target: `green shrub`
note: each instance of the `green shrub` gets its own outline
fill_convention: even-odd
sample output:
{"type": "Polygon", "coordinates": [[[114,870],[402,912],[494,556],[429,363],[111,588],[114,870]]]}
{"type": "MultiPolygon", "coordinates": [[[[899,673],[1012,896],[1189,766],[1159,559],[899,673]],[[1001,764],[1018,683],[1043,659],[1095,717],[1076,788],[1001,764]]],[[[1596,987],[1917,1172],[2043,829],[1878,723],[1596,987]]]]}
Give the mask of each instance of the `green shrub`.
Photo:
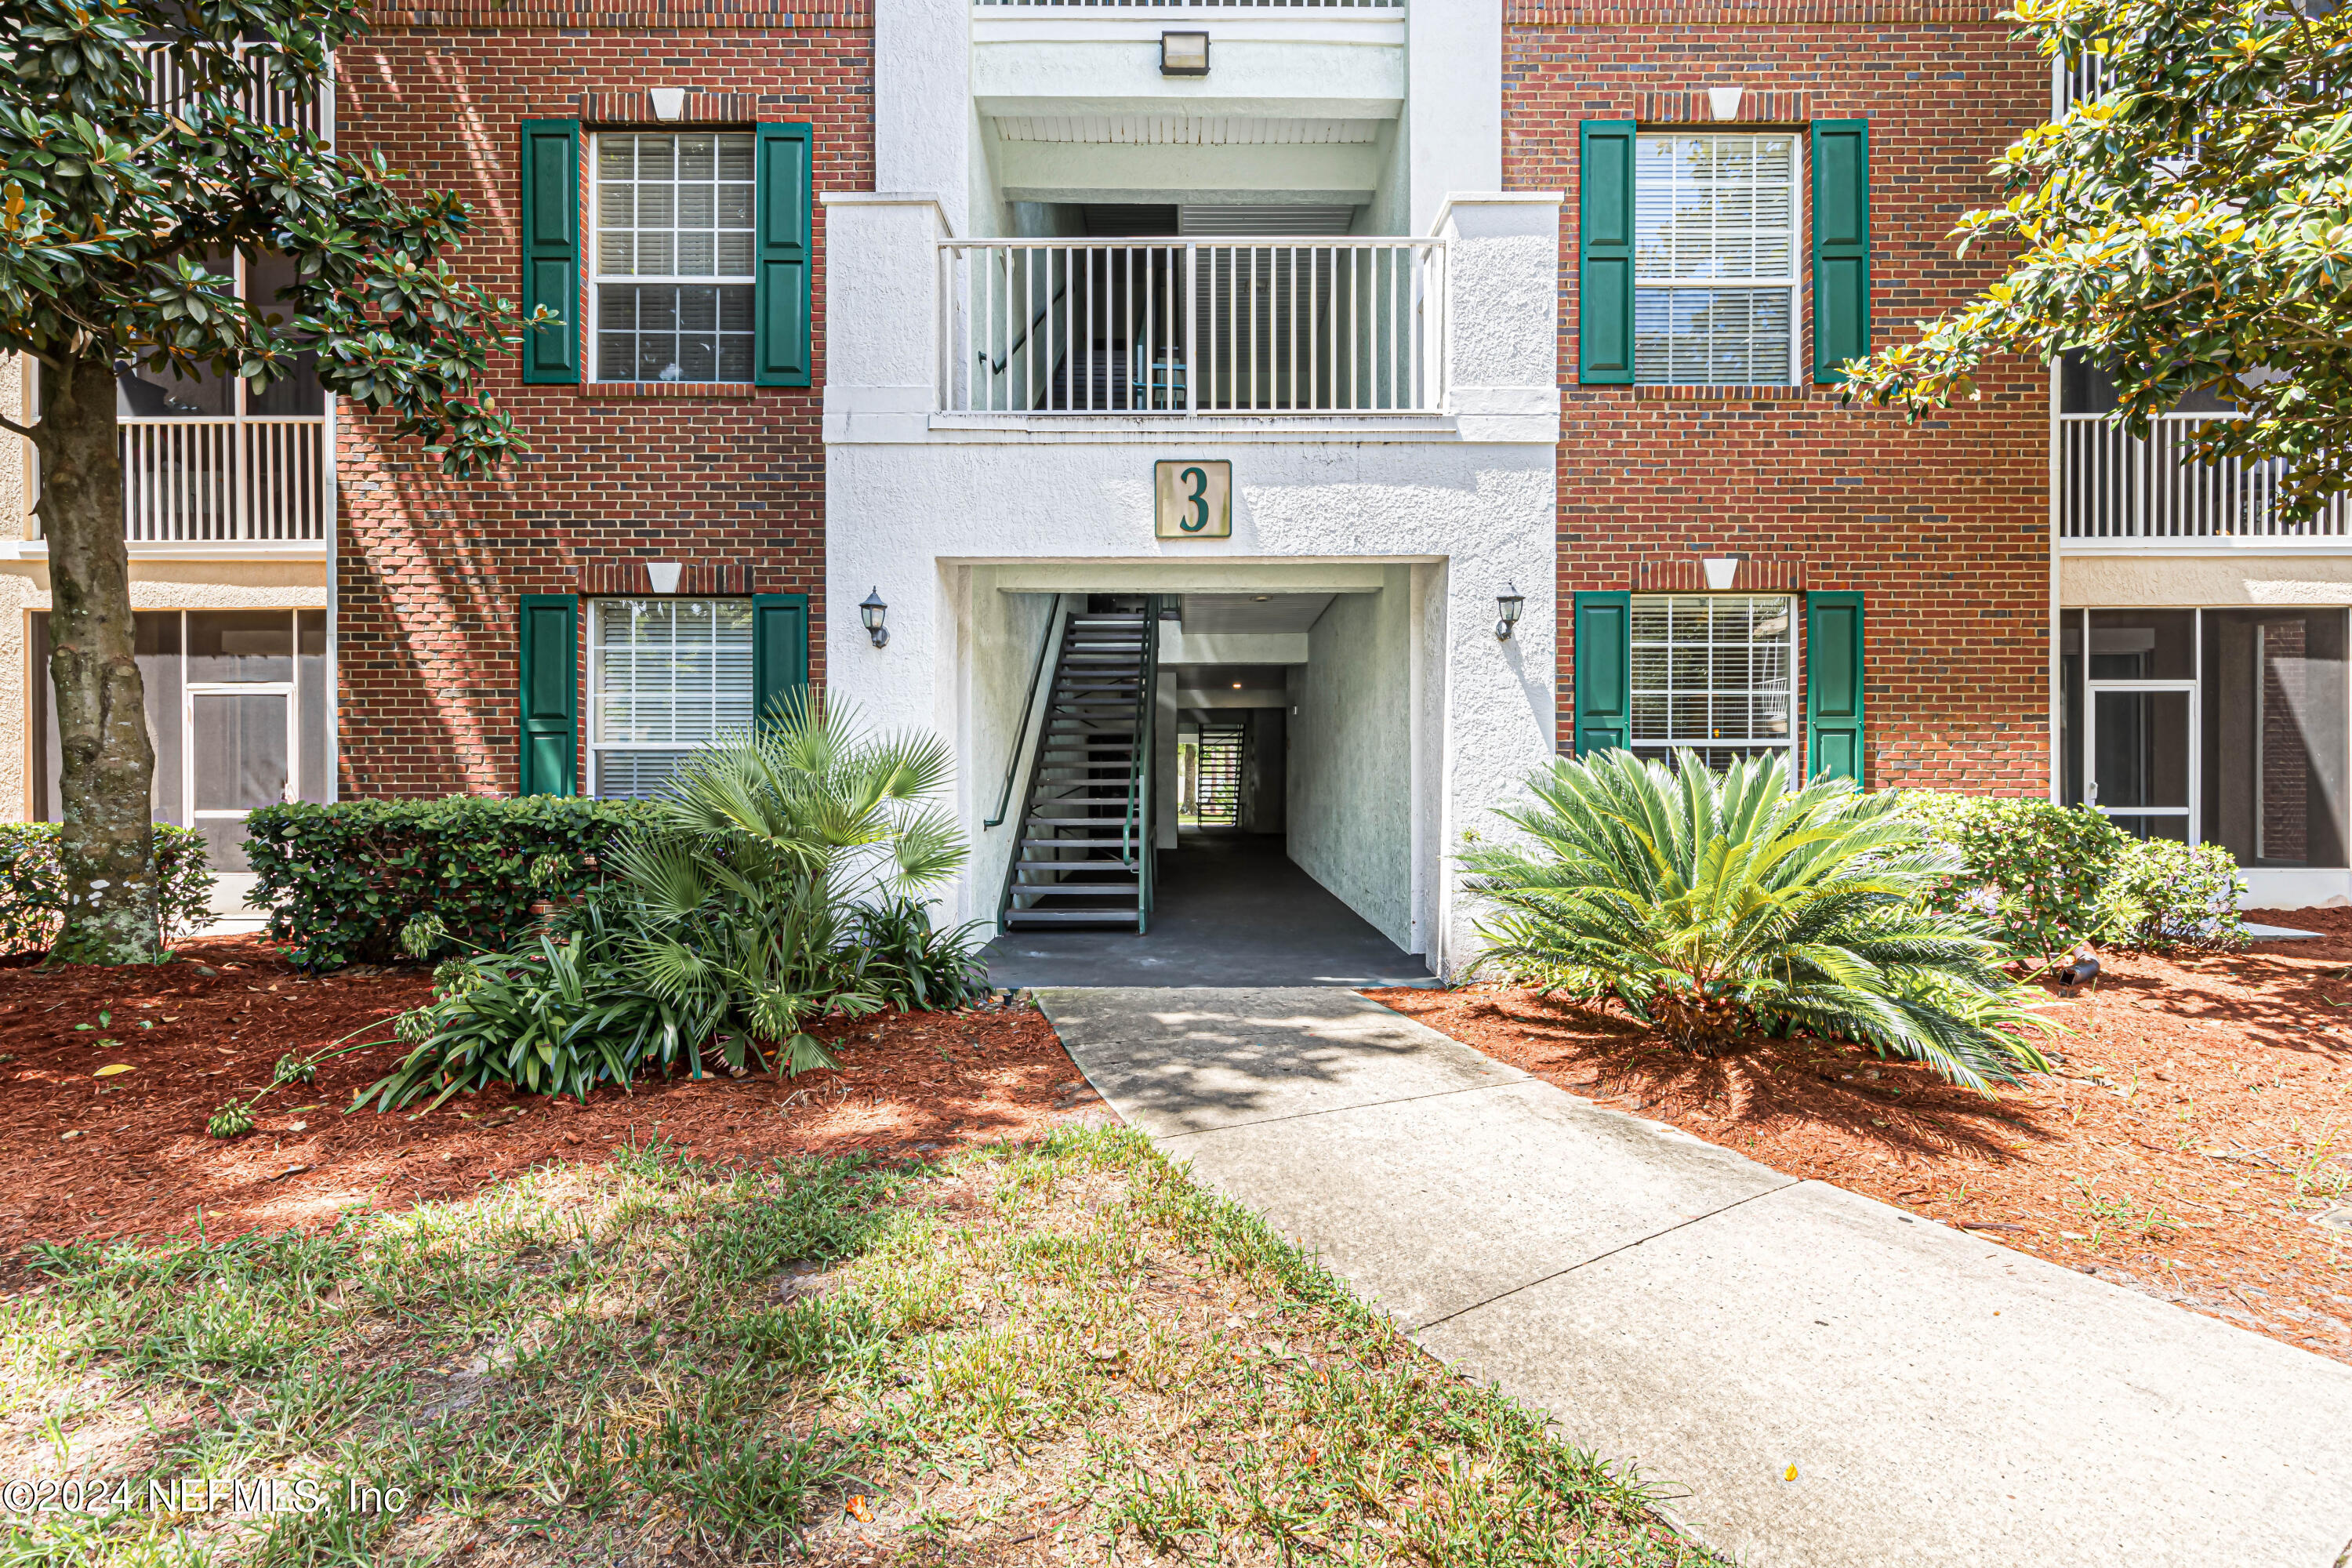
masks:
{"type": "MultiPolygon", "coordinates": [[[[44,823],[0,823],[0,952],[47,950],[61,925],[66,901],[66,882],[56,849],[58,824],[44,823]]],[[[198,931],[210,921],[210,898],[215,880],[208,867],[205,844],[201,831],[163,824],[154,825],[163,941],[168,943],[198,931]]]]}
{"type": "Polygon", "coordinates": [[[247,816],[247,853],[259,881],[249,901],[271,908],[269,938],[291,945],[293,962],[313,970],[525,945],[545,904],[567,902],[598,885],[607,872],[601,858],[641,808],[635,804],[545,796],[513,799],[454,796],[425,801],[361,801],[331,805],[291,804],[262,807],[247,816]],[[434,939],[421,953],[404,950],[402,933],[420,919],[434,939]]]}
{"type": "Polygon", "coordinates": [[[690,760],[604,858],[618,875],[567,910],[527,948],[442,965],[434,1001],[402,1018],[401,1036],[417,1048],[360,1097],[383,1110],[504,1081],[537,1092],[582,1095],[600,1082],[626,1084],[644,1068],[701,1074],[720,1060],[736,1072],[766,1066],[772,1053],[792,1072],[835,1064],[807,1026],[831,1013],[856,1016],[887,1006],[943,1008],[966,1003],[983,988],[975,923],[946,931],[932,927],[927,906],[906,892],[952,874],[966,855],[960,833],[927,800],[944,780],[948,758],[937,741],[866,737],[849,715],[788,705],[777,732],[716,747],[690,760]]]}
{"type": "Polygon", "coordinates": [[[1492,906],[1479,924],[1493,960],[1544,989],[1586,1000],[1612,999],[1673,1043],[1710,1053],[1760,1033],[1802,1028],[1929,1064],[1952,1081],[1981,1089],[2048,1065],[2027,1034],[2042,1025],[2028,1009],[2040,997],[2011,982],[1981,919],[1926,904],[1952,865],[1890,795],[1864,795],[1844,780],[1790,788],[1785,761],[1758,757],[1715,773],[1685,752],[1674,767],[1614,750],[1586,759],[1559,758],[1528,781],[1532,801],[1501,812],[1533,845],[1473,845],[1464,855],[1472,890],[1492,906]]]}
{"type": "Polygon", "coordinates": [[[1901,815],[1924,826],[1958,864],[1930,897],[1936,907],[1980,914],[2011,953],[2045,970],[2081,943],[2117,947],[2229,946],[2244,940],[2237,908],[2240,881],[2234,861],[2223,847],[2136,838],[2094,808],[2063,806],[2046,800],[1974,796],[1924,791],[1900,791],[1901,815]]]}

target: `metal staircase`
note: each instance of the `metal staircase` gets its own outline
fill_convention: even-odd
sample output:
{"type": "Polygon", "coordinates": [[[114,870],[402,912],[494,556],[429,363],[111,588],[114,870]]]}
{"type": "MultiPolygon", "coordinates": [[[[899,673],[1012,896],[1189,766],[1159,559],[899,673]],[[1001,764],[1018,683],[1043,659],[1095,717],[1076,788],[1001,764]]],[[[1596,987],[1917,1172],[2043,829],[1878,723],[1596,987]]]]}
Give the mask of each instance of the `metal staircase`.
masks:
{"type": "Polygon", "coordinates": [[[1153,867],[1151,803],[1159,600],[1150,596],[1140,602],[1112,600],[1113,608],[1076,610],[1061,623],[1059,646],[1001,907],[1000,923],[1007,930],[1095,925],[1149,927],[1153,867]]]}

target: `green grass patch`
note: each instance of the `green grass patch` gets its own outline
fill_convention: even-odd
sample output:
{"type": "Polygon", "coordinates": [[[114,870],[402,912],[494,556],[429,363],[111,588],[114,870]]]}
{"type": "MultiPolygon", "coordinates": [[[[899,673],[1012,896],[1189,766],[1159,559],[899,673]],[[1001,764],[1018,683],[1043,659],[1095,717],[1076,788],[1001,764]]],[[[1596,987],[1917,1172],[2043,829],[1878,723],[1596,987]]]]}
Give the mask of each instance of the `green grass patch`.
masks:
{"type": "Polygon", "coordinates": [[[27,1478],[79,1506],[36,1513],[0,1492],[0,1566],[397,1563],[802,1560],[922,1564],[1026,1561],[1656,1565],[1713,1562],[1660,1520],[1639,1480],[1560,1442],[1511,1400],[1451,1374],[1252,1215],[1200,1191],[1131,1131],[1068,1131],[1030,1149],[985,1151],[930,1167],[885,1168],[846,1159],[716,1170],[660,1145],[628,1148],[605,1164],[541,1170],[463,1203],[352,1218],[328,1235],[40,1250],[37,1286],[0,1303],[0,1479],[27,1478]]]}

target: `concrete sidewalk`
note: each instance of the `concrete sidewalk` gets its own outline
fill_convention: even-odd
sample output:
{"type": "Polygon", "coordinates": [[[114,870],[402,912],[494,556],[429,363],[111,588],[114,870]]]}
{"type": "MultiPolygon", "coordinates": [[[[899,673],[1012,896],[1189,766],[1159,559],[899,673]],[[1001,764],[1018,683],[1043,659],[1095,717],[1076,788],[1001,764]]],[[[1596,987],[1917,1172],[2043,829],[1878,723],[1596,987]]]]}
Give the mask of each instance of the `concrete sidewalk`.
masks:
{"type": "Polygon", "coordinates": [[[1209,1186],[1262,1212],[1410,1327],[1425,1348],[1551,1414],[1576,1445],[1633,1461],[1696,1536],[1750,1568],[1918,1565],[2336,1568],[2352,1544],[2352,1369],[1822,1184],[1793,1179],[1665,1126],[1593,1106],[1349,992],[1333,990],[1044,990],[1035,994],[1079,1066],[1109,1102],[1209,1186]]]}

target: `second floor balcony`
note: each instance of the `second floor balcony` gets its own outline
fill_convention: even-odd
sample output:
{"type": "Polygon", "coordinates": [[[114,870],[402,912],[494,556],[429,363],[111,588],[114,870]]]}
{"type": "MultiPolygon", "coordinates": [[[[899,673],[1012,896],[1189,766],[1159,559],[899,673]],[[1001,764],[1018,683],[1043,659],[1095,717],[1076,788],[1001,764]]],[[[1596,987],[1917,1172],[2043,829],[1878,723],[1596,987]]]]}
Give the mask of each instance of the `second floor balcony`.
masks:
{"type": "Polygon", "coordinates": [[[1254,237],[1243,241],[1174,238],[947,240],[939,245],[942,294],[941,406],[946,412],[1145,416],[1430,414],[1444,405],[1444,241],[1441,239],[1254,237]]]}
{"type": "Polygon", "coordinates": [[[2281,509],[2279,489],[2284,465],[2279,460],[2200,461],[2191,445],[2200,423],[2237,416],[2225,412],[2171,413],[2156,419],[2147,438],[2135,437],[2097,413],[2062,413],[2057,418],[2057,521],[2062,545],[2075,548],[2256,547],[2291,542],[2336,542],[2352,551],[2352,496],[2336,495],[2312,519],[2292,522],[2281,509]]]}

